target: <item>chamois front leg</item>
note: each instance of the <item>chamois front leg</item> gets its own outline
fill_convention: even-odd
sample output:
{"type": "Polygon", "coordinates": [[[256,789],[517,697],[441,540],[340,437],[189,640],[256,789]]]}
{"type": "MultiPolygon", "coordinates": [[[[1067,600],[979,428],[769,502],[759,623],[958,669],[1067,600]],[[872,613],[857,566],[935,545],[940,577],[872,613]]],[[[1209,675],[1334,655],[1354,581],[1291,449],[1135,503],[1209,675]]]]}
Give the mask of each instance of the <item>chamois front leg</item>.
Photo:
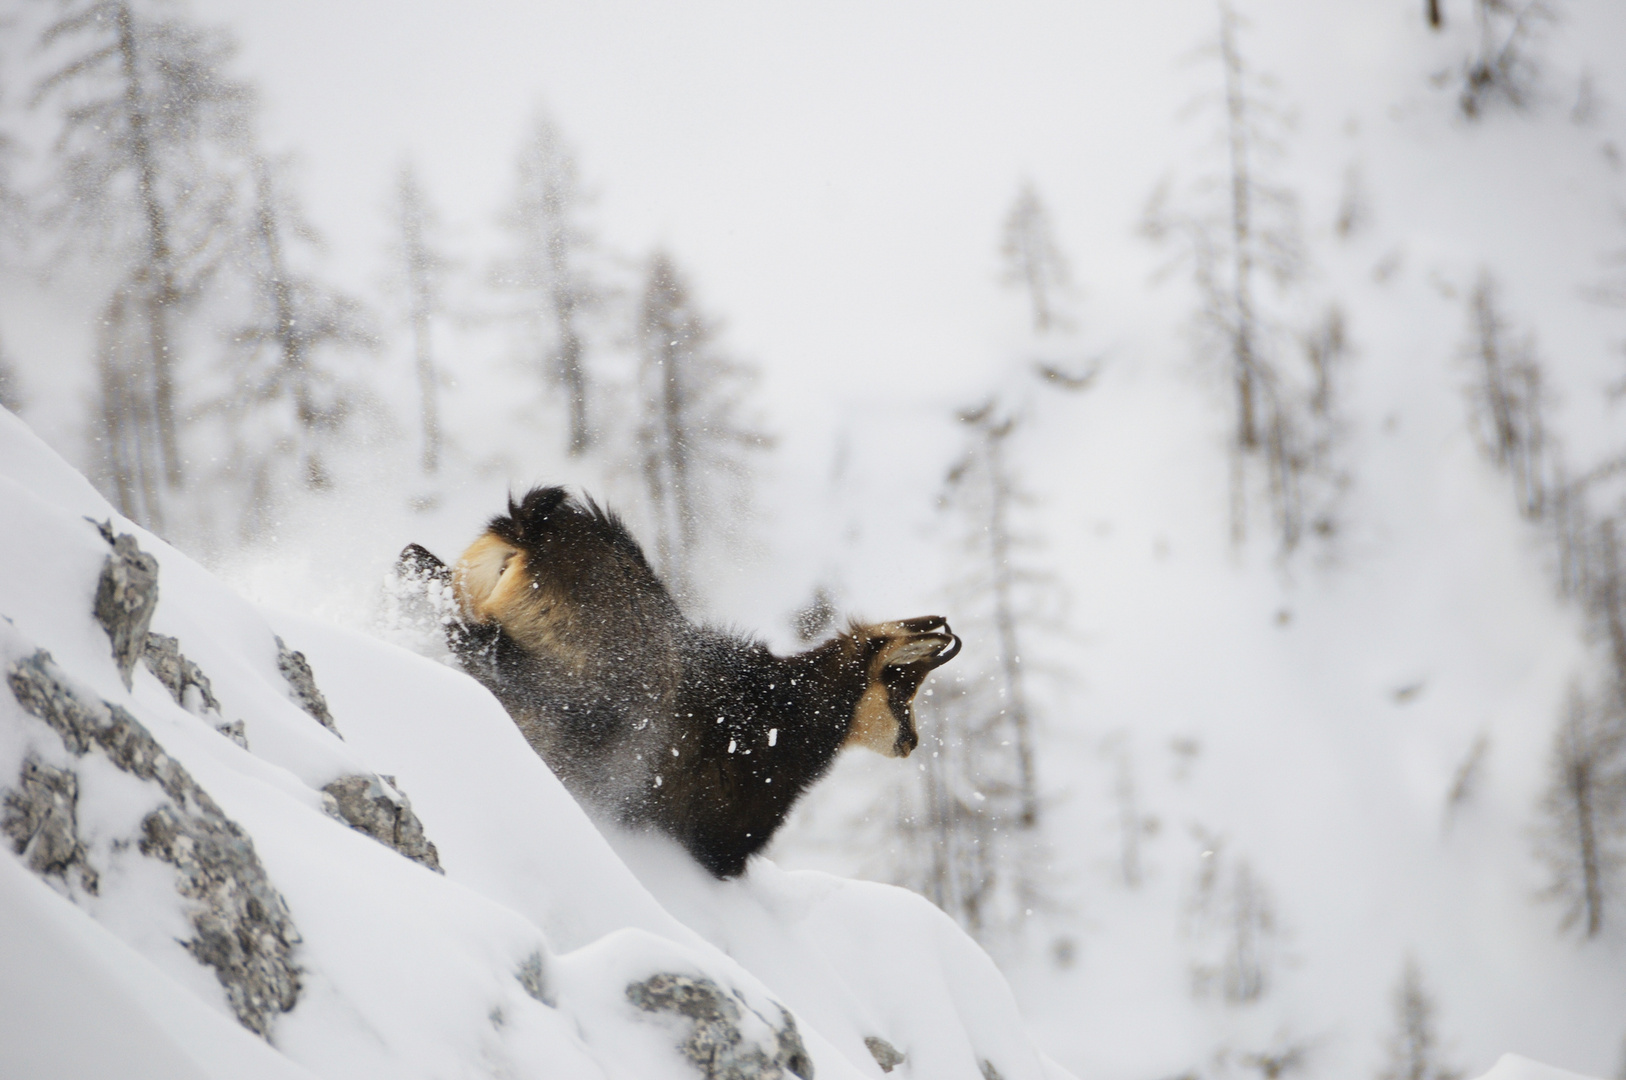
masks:
{"type": "Polygon", "coordinates": [[[422,597],[410,597],[407,602],[414,609],[419,609],[424,617],[440,622],[444,629],[448,648],[463,666],[472,673],[482,657],[488,657],[493,643],[501,628],[493,624],[485,626],[466,620],[455,603],[447,604],[448,591],[453,585],[452,569],[430,551],[414,542],[403,549],[394,567],[396,575],[403,583],[423,589],[422,597]]]}

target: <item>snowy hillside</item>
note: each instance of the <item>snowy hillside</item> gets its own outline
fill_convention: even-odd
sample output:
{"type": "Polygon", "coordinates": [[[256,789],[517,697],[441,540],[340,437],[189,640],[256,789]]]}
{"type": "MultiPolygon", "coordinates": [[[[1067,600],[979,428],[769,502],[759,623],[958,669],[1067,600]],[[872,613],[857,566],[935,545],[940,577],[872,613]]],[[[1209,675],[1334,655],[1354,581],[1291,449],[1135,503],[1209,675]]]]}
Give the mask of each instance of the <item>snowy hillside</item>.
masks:
{"type": "Polygon", "coordinates": [[[626,987],[680,971],[741,993],[742,1052],[790,1065],[785,1006],[820,1076],[879,1073],[889,1044],[916,1078],[1072,1075],[1093,1080],[1558,1080],[1513,1053],[1593,1076],[1626,1076],[1626,13],[1621,0],[1032,0],[764,5],[753,0],[395,3],[378,0],[61,0],[0,20],[0,405],[0,447],[0,666],[20,665],[33,713],[0,690],[0,788],[26,793],[6,826],[35,845],[3,871],[0,969],[49,975],[0,981],[0,1047],[106,1064],[100,1042],[61,1043],[87,1001],[164,1075],[301,1068],[322,1076],[498,1074],[683,1075],[684,1020],[635,1007],[626,987]],[[921,747],[906,763],[850,753],[811,791],[746,880],[719,886],[664,843],[599,831],[381,583],[406,542],[453,557],[512,491],[574,484],[624,514],[652,557],[692,532],[693,610],[790,651],[841,619],[946,614],[966,646],[918,698],[921,747]],[[202,931],[174,884],[180,836],[232,837],[252,838],[230,895],[282,898],[233,915],[268,935],[264,956],[183,948],[202,931]],[[124,686],[92,609],[110,545],[87,517],[159,560],[158,645],[124,686]],[[157,788],[118,769],[92,730],[77,755],[38,713],[65,698],[126,709],[183,769],[157,788]],[[160,164],[180,262],[158,266],[126,127],[87,120],[87,101],[178,109],[160,164]],[[693,503],[658,447],[669,371],[693,363],[693,503]],[[140,24],[145,83],[109,65],[112,9],[140,24]],[[299,708],[302,653],[336,730],[299,708]],[[141,854],[142,823],[171,803],[186,811],[141,854]],[[253,975],[233,1001],[205,954],[253,975]],[[175,374],[172,430],[159,423],[161,366],[175,374]]]}
{"type": "Polygon", "coordinates": [[[0,646],[10,691],[0,699],[0,767],[10,845],[0,864],[0,1075],[8,1077],[748,1077],[879,1076],[878,1058],[920,1077],[1064,1077],[1030,1044],[1004,981],[981,951],[932,905],[902,890],[759,865],[743,880],[719,884],[662,839],[623,835],[612,849],[534,754],[493,699],[463,674],[365,637],[302,619],[262,614],[160,540],[118,518],[95,492],[10,414],[0,414],[0,646]],[[141,615],[155,567],[157,595],[150,633],[173,639],[183,659],[162,683],[137,642],[128,689],[98,611],[129,641],[122,613],[141,615]],[[120,587],[97,591],[108,566],[120,587]],[[112,522],[116,552],[95,522],[112,522]]]}

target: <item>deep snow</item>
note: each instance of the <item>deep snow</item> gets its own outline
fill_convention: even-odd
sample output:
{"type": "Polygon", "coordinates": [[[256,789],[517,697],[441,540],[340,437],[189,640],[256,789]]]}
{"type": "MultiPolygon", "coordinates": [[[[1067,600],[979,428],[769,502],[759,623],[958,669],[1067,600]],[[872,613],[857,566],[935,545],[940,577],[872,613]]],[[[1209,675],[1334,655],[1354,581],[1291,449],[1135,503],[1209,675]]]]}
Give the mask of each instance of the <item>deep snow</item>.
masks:
{"type": "MultiPolygon", "coordinates": [[[[219,3],[199,7],[243,32],[246,68],[266,80],[271,132],[307,152],[312,206],[356,288],[371,275],[383,217],[373,209],[403,146],[423,152],[467,253],[483,250],[532,87],[542,87],[605,189],[595,219],[628,251],[661,238],[694,264],[705,299],[730,318],[726,341],[765,366],[764,395],[782,443],[763,486],[765,557],[716,568],[716,612],[786,642],[785,615],[823,580],[843,603],[880,618],[946,609],[939,585],[952,569],[931,503],[957,444],[950,411],[992,390],[1028,386],[1018,304],[994,279],[997,219],[1025,171],[1051,202],[1079,282],[1077,355],[1107,360],[1096,386],[1079,396],[1024,391],[1028,433],[1017,452],[1040,507],[1027,520],[1072,602],[1066,631],[1033,644],[1071,674],[1042,692],[1049,822],[1067,903],[998,953],[1040,1045],[1077,1074],[1119,1078],[1239,1072],[1238,1054],[1302,1042],[1308,1075],[1372,1076],[1394,1023],[1389,995],[1409,954],[1435,999],[1444,1060],[1476,1073],[1509,1049],[1597,1075],[1616,1073],[1626,1032],[1626,941],[1617,922],[1592,943],[1561,935],[1531,840],[1555,716],[1568,681],[1590,668],[1579,615],[1551,597],[1545,541],[1514,516],[1505,480],[1483,463],[1465,425],[1464,299],[1482,265],[1499,275],[1516,329],[1534,331],[1574,465],[1596,461],[1617,446],[1620,314],[1583,298],[1620,246],[1623,7],[1601,0],[1571,3],[1540,46],[1549,68],[1536,109],[1465,123],[1456,113],[1450,76],[1473,32],[1467,4],[1447,1],[1448,33],[1428,33],[1416,0],[1361,4],[1246,3],[1246,52],[1279,83],[1289,116],[1277,178],[1298,190],[1311,260],[1299,306],[1338,298],[1350,318],[1348,526],[1328,562],[1274,566],[1262,529],[1238,552],[1226,540],[1219,370],[1190,348],[1191,291],[1180,276],[1151,281],[1163,254],[1134,235],[1142,207],[1159,178],[1213,175],[1213,118],[1181,107],[1215,88],[1215,68],[1193,52],[1213,34],[1212,3],[961,6],[831,7],[785,14],[725,2],[657,13],[644,5],[418,8],[377,39],[382,8],[219,3]],[[1188,910],[1208,835],[1251,865],[1272,895],[1278,921],[1276,986],[1260,1004],[1237,1009],[1192,998],[1191,964],[1212,949],[1188,910]],[[1121,884],[1115,785],[1126,771],[1158,833],[1145,839],[1146,884],[1121,884]],[[1366,224],[1342,238],[1332,224],[1347,176],[1364,190],[1366,224]],[[1488,740],[1473,798],[1448,811],[1454,776],[1482,736],[1488,740]],[[1601,103],[1590,117],[1575,111],[1584,75],[1601,103]]],[[[477,332],[446,333],[459,349],[447,414],[459,473],[432,514],[408,510],[410,437],[398,432],[339,493],[291,508],[271,545],[223,557],[223,575],[259,602],[373,633],[378,576],[407,539],[451,554],[510,488],[544,480],[605,481],[550,452],[502,351],[477,332]]],[[[79,451],[77,382],[96,302],[27,287],[7,291],[7,338],[42,391],[30,419],[71,457],[79,451]]],[[[893,776],[888,763],[852,757],[820,788],[773,852],[779,864],[887,877],[891,852],[853,825],[893,776]]],[[[346,767],[397,770],[439,845],[431,789],[340,715],[345,760],[297,714],[250,744],[297,775],[296,802],[346,767]]],[[[629,872],[693,930],[717,937],[746,919],[658,853],[618,841],[629,872]]],[[[261,631],[239,632],[237,693],[281,709],[261,631]]],[[[310,653],[330,697],[344,693],[315,650],[334,630],[272,613],[279,634],[310,653]]],[[[536,887],[506,863],[479,888],[514,911],[536,887]]],[[[563,951],[578,917],[597,927],[597,906],[528,919],[563,951]]],[[[82,537],[68,544],[91,577],[101,549],[82,537]]],[[[386,356],[378,380],[404,382],[386,356]]]]}
{"type": "MultiPolygon", "coordinates": [[[[1,858],[0,1076],[650,1077],[695,1075],[677,1053],[683,1030],[628,1003],[627,986],[664,971],[712,979],[775,1024],[779,1002],[792,1011],[820,1077],[879,1075],[863,1038],[878,1035],[904,1052],[918,1076],[979,1078],[984,1060],[1012,1079],[1066,1076],[1031,1045],[1008,989],[990,959],[933,906],[900,889],[757,864],[740,881],[715,882],[661,837],[621,836],[612,847],[560,786],[492,698],[461,672],[373,639],[297,616],[260,612],[160,540],[119,519],[91,487],[8,413],[1,416],[0,649],[6,666],[46,648],[80,693],[125,706],[246,833],[298,926],[303,989],[296,1008],[275,1020],[270,1049],[235,1023],[216,978],[180,946],[191,934],[171,868],[141,855],[132,841],[159,794],[97,753],[70,756],[59,737],[7,694],[0,702],[0,772],[9,788],[27,756],[79,774],[78,830],[100,879],[97,892],[29,874],[14,854],[1,858]],[[107,548],[92,519],[132,533],[162,567],[154,631],[174,636],[210,679],[223,716],[244,721],[247,751],[177,704],[144,666],[126,692],[90,603],[107,548]],[[386,773],[408,794],[446,869],[440,876],[322,813],[320,788],[340,775],[386,773]],[[337,722],[337,736],[297,707],[276,667],[276,635],[305,653],[337,722]],[[530,997],[515,973],[540,955],[544,1003],[530,997]]],[[[748,1038],[773,1030],[746,1012],[748,1038]]]]}

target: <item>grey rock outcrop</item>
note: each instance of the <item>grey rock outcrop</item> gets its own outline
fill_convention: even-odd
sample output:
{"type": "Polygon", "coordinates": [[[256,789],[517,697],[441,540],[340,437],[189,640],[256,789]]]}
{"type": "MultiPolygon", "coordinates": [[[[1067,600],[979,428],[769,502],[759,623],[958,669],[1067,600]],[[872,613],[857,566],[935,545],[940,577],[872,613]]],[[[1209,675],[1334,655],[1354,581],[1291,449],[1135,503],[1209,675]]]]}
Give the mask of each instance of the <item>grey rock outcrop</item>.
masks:
{"type": "Polygon", "coordinates": [[[99,877],[88,861],[86,848],[79,838],[77,824],[78,780],[72,771],[56,768],[31,757],[23,764],[16,787],[5,792],[0,813],[0,829],[12,842],[15,853],[22,857],[31,870],[42,876],[55,876],[67,883],[72,872],[85,892],[97,894],[99,877]]]}
{"type": "Polygon", "coordinates": [[[443,873],[434,844],[428,840],[407,796],[400,789],[393,776],[351,775],[330,783],[322,789],[331,799],[330,813],[353,828],[396,850],[404,856],[439,873],[443,873]]]}
{"type": "Polygon", "coordinates": [[[293,1009],[300,991],[299,970],[292,961],[291,951],[300,939],[282,898],[271,885],[247,835],[214,807],[195,814],[171,804],[149,814],[142,822],[141,852],[176,867],[178,893],[196,902],[190,917],[196,936],[183,944],[198,961],[214,968],[236,1015],[245,1026],[265,1037],[275,1014],[293,1009]]]}
{"type": "Polygon", "coordinates": [[[291,954],[301,939],[283,899],[268,878],[249,838],[131,714],[119,706],[76,693],[63,682],[49,654],[42,650],[8,668],[7,683],[20,706],[53,728],[76,757],[98,749],[118,768],[161,789],[168,801],[142,819],[138,850],[175,867],[177,892],[191,902],[188,915],[196,936],[183,944],[197,960],[213,968],[240,1023],[259,1034],[268,1035],[275,1014],[293,1009],[300,991],[299,970],[291,954]]]}
{"type": "Polygon", "coordinates": [[[147,667],[166,688],[179,705],[200,715],[210,712],[218,717],[220,710],[219,703],[213,695],[210,681],[197,665],[180,652],[178,638],[148,632],[144,649],[144,657],[147,667]],[[189,696],[188,690],[196,690],[195,694],[189,696]]]}
{"type": "Polygon", "coordinates": [[[178,704],[214,724],[215,730],[246,750],[248,746],[243,720],[226,722],[221,719],[220,704],[213,694],[210,681],[198,665],[181,653],[177,638],[149,632],[144,654],[146,666],[166,688],[178,704]]]}
{"type": "Polygon", "coordinates": [[[905,1061],[905,1055],[886,1040],[875,1036],[869,1036],[864,1039],[865,1045],[883,1072],[889,1073],[905,1061]]]}
{"type": "Polygon", "coordinates": [[[992,1062],[986,1059],[979,1059],[979,1068],[985,1080],[1003,1080],[1002,1074],[992,1062]]]}
{"type": "Polygon", "coordinates": [[[99,577],[93,613],[110,638],[113,656],[126,688],[131,687],[134,668],[142,658],[146,649],[150,622],[158,601],[158,562],[153,556],[140,550],[134,537],[127,534],[115,536],[110,522],[96,526],[112,548],[99,577]]]}
{"type": "Polygon", "coordinates": [[[528,996],[545,1005],[553,1006],[554,1002],[547,991],[546,972],[542,952],[538,950],[527,955],[518,966],[515,972],[516,978],[528,996]]]}
{"type": "Polygon", "coordinates": [[[627,998],[637,1007],[650,1013],[668,1013],[689,1019],[693,1025],[679,1049],[707,1080],[781,1080],[787,1072],[806,1080],[814,1079],[814,1068],[790,1013],[780,1006],[781,1024],[764,1021],[775,1032],[776,1044],[769,1050],[746,1039],[740,1027],[743,1002],[711,980],[672,973],[663,973],[627,986],[627,998]]]}
{"type": "Polygon", "coordinates": [[[242,719],[230,722],[221,722],[214,725],[216,731],[245,750],[249,750],[249,744],[246,735],[245,726],[242,719]]]}
{"type": "Polygon", "coordinates": [[[279,636],[275,639],[278,650],[278,669],[288,683],[294,700],[300,707],[324,726],[338,735],[337,728],[324,696],[317,687],[310,664],[302,652],[290,650],[279,636]]]}

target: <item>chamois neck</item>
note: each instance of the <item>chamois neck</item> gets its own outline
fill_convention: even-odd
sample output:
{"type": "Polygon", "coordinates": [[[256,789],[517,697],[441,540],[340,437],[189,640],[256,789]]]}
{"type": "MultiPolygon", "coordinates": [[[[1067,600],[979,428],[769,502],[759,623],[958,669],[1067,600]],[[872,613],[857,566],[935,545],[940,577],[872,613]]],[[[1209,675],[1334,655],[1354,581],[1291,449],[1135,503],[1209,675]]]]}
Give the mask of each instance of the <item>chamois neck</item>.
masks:
{"type": "Polygon", "coordinates": [[[866,687],[866,669],[862,658],[851,639],[843,634],[805,652],[780,660],[799,692],[797,696],[804,712],[818,711],[820,717],[833,716],[840,718],[841,735],[845,736],[860,698],[866,687]]]}

